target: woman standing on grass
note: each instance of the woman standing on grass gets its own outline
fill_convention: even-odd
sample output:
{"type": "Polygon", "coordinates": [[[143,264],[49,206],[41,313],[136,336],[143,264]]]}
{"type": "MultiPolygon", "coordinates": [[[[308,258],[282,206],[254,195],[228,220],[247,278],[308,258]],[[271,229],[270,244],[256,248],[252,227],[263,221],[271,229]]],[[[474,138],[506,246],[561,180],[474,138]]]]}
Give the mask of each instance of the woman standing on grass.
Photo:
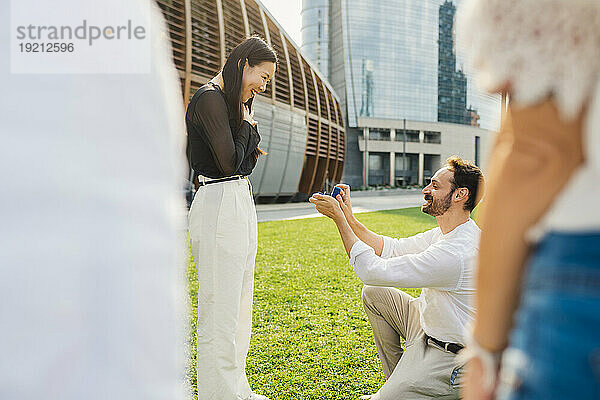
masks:
{"type": "Polygon", "coordinates": [[[191,164],[200,184],[190,209],[189,220],[189,233],[192,252],[198,275],[197,370],[198,400],[263,400],[268,399],[251,391],[245,372],[246,358],[250,343],[254,269],[257,246],[257,221],[250,183],[247,177],[255,166],[259,155],[265,154],[258,146],[260,139],[253,116],[252,101],[255,95],[264,91],[275,73],[277,58],[275,52],[259,37],[250,37],[233,49],[220,73],[195,93],[187,109],[186,118],[191,164]]]}

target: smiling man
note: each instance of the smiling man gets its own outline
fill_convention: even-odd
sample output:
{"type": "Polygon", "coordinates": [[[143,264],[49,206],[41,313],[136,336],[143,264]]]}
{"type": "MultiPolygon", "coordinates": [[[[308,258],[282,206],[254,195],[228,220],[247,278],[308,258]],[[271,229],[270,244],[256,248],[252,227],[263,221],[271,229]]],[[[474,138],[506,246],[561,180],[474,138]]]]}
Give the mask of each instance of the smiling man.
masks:
{"type": "Polygon", "coordinates": [[[364,307],[372,327],[375,342],[387,381],[376,394],[361,397],[361,399],[382,400],[439,398],[458,399],[461,376],[460,364],[456,360],[456,354],[464,344],[463,333],[465,325],[474,318],[475,279],[475,267],[480,231],[470,214],[482,195],[483,175],[478,167],[457,157],[450,157],[445,166],[436,172],[429,185],[423,189],[425,203],[422,207],[423,212],[436,217],[438,227],[408,238],[395,239],[379,235],[369,230],[353,216],[350,199],[350,188],[346,185],[339,185],[344,191],[335,199],[330,196],[315,194],[310,199],[320,213],[332,219],[336,224],[355,273],[365,285],[362,294],[364,307]],[[420,297],[414,298],[397,288],[423,288],[420,297]],[[401,338],[405,340],[406,346],[402,347],[401,338]]]}

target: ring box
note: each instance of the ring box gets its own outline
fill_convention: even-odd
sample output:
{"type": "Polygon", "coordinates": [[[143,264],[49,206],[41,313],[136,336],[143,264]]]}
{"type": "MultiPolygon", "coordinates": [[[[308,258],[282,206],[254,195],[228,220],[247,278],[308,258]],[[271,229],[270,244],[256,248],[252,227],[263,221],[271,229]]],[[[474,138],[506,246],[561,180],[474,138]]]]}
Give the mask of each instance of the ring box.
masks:
{"type": "Polygon", "coordinates": [[[341,193],[341,189],[337,186],[335,187],[334,187],[331,194],[330,195],[335,198],[336,198],[337,195],[341,193]]]}
{"type": "Polygon", "coordinates": [[[341,193],[341,188],[337,187],[334,187],[331,193],[323,192],[319,192],[319,194],[326,195],[328,195],[332,197],[336,198],[337,195],[341,193]]]}

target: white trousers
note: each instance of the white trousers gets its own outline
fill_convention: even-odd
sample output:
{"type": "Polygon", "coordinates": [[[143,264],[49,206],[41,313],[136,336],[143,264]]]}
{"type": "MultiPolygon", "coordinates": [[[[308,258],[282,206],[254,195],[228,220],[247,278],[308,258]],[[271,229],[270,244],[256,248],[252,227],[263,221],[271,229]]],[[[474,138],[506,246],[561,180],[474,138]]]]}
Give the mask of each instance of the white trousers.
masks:
{"type": "Polygon", "coordinates": [[[191,248],[198,274],[197,368],[198,400],[235,400],[247,397],[251,391],[245,372],[246,358],[249,348],[252,320],[253,278],[257,244],[257,219],[249,181],[244,179],[211,184],[200,187],[196,194],[190,210],[189,225],[191,248]]]}

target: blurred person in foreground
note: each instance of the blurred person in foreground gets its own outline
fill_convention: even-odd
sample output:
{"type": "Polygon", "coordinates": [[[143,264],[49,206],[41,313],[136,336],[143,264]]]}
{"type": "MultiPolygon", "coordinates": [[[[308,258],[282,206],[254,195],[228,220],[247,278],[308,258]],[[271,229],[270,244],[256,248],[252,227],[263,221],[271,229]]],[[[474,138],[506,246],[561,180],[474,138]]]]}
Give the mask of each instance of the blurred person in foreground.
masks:
{"type": "MultiPolygon", "coordinates": [[[[46,399],[50,400],[109,399],[145,400],[184,399],[186,310],[185,301],[184,203],[178,183],[185,174],[183,107],[179,81],[172,59],[168,33],[158,7],[150,1],[127,3],[111,0],[100,3],[66,0],[59,2],[66,15],[95,16],[100,23],[144,23],[151,56],[147,58],[135,49],[144,42],[131,42],[127,59],[148,69],[148,73],[11,73],[8,30],[0,35],[1,136],[0,157],[0,226],[0,313],[3,322],[0,332],[0,398],[14,400],[46,399]],[[109,9],[111,19],[98,18],[109,9]]],[[[55,3],[39,2],[31,13],[39,16],[57,8],[55,3]]],[[[2,26],[9,26],[9,0],[0,4],[2,26]]],[[[132,66],[117,55],[109,61],[120,71],[132,66]]],[[[77,49],[69,55],[70,65],[84,65],[77,49]]],[[[99,52],[116,42],[92,48],[99,52]]]]}
{"type": "Polygon", "coordinates": [[[442,398],[447,399],[458,399],[462,375],[456,354],[464,346],[463,333],[465,326],[474,317],[474,269],[480,231],[469,215],[478,202],[482,191],[479,187],[484,178],[478,167],[457,157],[447,159],[447,165],[437,171],[423,191],[426,203],[422,207],[422,212],[436,217],[438,227],[407,238],[395,239],[376,234],[365,227],[353,215],[350,198],[350,188],[346,185],[338,185],[344,190],[335,199],[328,195],[315,194],[310,199],[320,213],[332,219],[336,224],[355,273],[365,285],[362,292],[363,305],[370,321],[379,357],[387,380],[376,394],[362,396],[361,399],[381,400],[442,398]],[[423,288],[419,298],[415,298],[396,288],[423,288]],[[401,338],[406,341],[405,349],[401,345],[401,338]]]}
{"type": "Polygon", "coordinates": [[[469,0],[461,4],[457,18],[457,45],[466,51],[469,64],[478,74],[480,83],[488,92],[507,92],[510,102],[492,153],[489,169],[487,201],[481,212],[482,231],[477,283],[477,314],[465,355],[469,361],[464,394],[465,399],[599,399],[600,392],[600,210],[594,205],[600,194],[600,2],[587,0],[469,0]]]}

